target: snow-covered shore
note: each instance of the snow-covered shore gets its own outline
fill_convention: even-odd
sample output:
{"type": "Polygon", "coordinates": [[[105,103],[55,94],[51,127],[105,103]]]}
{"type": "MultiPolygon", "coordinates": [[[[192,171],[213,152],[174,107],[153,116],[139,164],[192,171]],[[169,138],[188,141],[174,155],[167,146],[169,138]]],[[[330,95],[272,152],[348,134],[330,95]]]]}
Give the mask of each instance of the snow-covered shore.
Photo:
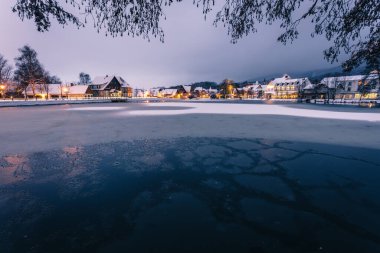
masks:
{"type": "Polygon", "coordinates": [[[0,100],[0,107],[10,107],[29,106],[36,106],[53,105],[74,104],[81,104],[102,103],[108,103],[111,101],[108,99],[79,99],[77,100],[25,100],[13,100],[15,101],[7,100],[0,100]]]}
{"type": "Polygon", "coordinates": [[[150,110],[120,112],[120,115],[153,116],[154,115],[174,115],[197,114],[220,114],[255,115],[268,115],[291,116],[313,118],[340,120],[350,120],[367,121],[380,122],[380,113],[350,112],[341,112],[325,110],[305,109],[294,108],[283,105],[248,104],[231,104],[209,103],[197,103],[185,104],[186,107],[181,110],[170,110],[170,107],[179,107],[184,106],[184,103],[167,103],[168,110],[154,110],[154,108],[162,106],[162,104],[151,103],[146,106],[153,108],[150,110]]]}

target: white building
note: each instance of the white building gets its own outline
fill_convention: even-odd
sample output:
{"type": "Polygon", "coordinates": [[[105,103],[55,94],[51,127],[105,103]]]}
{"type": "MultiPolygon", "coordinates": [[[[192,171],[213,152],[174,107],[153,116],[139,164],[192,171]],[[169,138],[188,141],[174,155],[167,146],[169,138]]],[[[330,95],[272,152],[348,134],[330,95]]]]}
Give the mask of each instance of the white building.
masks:
{"type": "Polygon", "coordinates": [[[176,89],[164,89],[160,91],[160,95],[163,97],[170,98],[174,98],[177,94],[178,90],[176,89]]]}
{"type": "Polygon", "coordinates": [[[150,91],[145,89],[134,89],[134,96],[137,97],[141,97],[143,98],[150,97],[150,91]]]}
{"type": "Polygon", "coordinates": [[[94,94],[94,96],[106,97],[113,96],[122,96],[131,97],[132,95],[132,89],[131,87],[122,77],[113,75],[108,75],[104,76],[100,76],[96,77],[90,85],[90,87],[94,94]]]}
{"type": "Polygon", "coordinates": [[[34,85],[29,85],[26,90],[26,93],[28,97],[46,98],[50,99],[51,98],[63,98],[61,97],[70,98],[88,98],[93,96],[93,93],[89,86],[90,85],[77,85],[73,86],[65,84],[36,84],[34,85]]]}
{"type": "Polygon", "coordinates": [[[302,91],[305,87],[309,87],[313,85],[307,77],[303,78],[298,78],[292,79],[289,75],[285,74],[281,78],[277,78],[273,80],[266,86],[265,91],[265,95],[267,98],[284,99],[294,99],[299,98],[300,95],[302,91]]]}
{"type": "Polygon", "coordinates": [[[327,77],[322,79],[321,83],[330,89],[335,90],[335,98],[340,99],[358,99],[362,98],[367,99],[375,99],[379,97],[379,91],[380,87],[379,80],[379,75],[377,71],[373,71],[368,75],[355,75],[351,76],[331,77],[327,77]],[[366,93],[362,95],[360,91],[364,87],[364,84],[368,89],[366,93]]]}

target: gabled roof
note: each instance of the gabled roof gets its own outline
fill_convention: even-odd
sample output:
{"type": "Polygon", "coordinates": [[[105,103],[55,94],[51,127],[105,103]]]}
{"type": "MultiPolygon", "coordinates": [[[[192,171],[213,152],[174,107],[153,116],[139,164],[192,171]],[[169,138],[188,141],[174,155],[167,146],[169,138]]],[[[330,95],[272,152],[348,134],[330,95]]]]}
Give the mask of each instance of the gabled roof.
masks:
{"type": "Polygon", "coordinates": [[[295,78],[291,79],[289,75],[285,74],[283,77],[272,80],[268,85],[268,87],[278,86],[291,85],[304,85],[306,86],[312,83],[310,81],[307,77],[301,78],[295,78]]]}
{"type": "Polygon", "coordinates": [[[310,83],[308,84],[303,88],[306,90],[310,90],[314,89],[314,85],[310,83]]]}
{"type": "Polygon", "coordinates": [[[191,85],[182,85],[182,86],[184,89],[186,93],[190,93],[191,91],[191,85]]]}
{"type": "Polygon", "coordinates": [[[258,91],[263,89],[262,86],[264,85],[258,84],[258,82],[255,83],[257,84],[252,84],[244,87],[242,88],[246,91],[250,90],[253,91],[258,91]]]}
{"type": "Polygon", "coordinates": [[[122,77],[113,75],[107,75],[105,76],[98,76],[93,80],[92,85],[100,85],[99,91],[100,90],[104,90],[113,79],[116,78],[116,80],[120,83],[122,87],[130,87],[130,86],[122,77]]]}

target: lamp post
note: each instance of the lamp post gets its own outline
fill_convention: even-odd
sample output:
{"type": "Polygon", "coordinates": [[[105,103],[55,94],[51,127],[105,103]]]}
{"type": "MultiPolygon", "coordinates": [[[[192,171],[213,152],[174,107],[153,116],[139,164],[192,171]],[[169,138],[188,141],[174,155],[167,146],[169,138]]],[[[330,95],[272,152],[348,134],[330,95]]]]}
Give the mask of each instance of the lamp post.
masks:
{"type": "Polygon", "coordinates": [[[63,87],[62,90],[66,95],[66,96],[68,100],[68,91],[69,91],[67,87],[63,87]]]}
{"type": "Polygon", "coordinates": [[[5,87],[7,87],[3,84],[0,84],[0,91],[1,95],[5,101],[5,95],[4,97],[5,93],[5,87]]]}

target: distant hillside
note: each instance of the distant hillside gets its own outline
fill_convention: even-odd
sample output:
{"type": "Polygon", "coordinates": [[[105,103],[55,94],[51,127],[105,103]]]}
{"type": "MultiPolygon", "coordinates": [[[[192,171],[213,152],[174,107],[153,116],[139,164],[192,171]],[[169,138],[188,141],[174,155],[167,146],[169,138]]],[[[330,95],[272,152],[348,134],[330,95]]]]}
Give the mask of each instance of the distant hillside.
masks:
{"type": "MultiPolygon", "coordinates": [[[[201,87],[205,89],[214,88],[215,88],[219,85],[215,82],[209,81],[205,81],[201,82],[196,82],[188,85],[191,85],[191,88],[192,90],[196,88],[197,87],[201,87]]],[[[174,86],[169,87],[171,88],[178,88],[182,86],[183,85],[178,85],[174,86]]]]}

